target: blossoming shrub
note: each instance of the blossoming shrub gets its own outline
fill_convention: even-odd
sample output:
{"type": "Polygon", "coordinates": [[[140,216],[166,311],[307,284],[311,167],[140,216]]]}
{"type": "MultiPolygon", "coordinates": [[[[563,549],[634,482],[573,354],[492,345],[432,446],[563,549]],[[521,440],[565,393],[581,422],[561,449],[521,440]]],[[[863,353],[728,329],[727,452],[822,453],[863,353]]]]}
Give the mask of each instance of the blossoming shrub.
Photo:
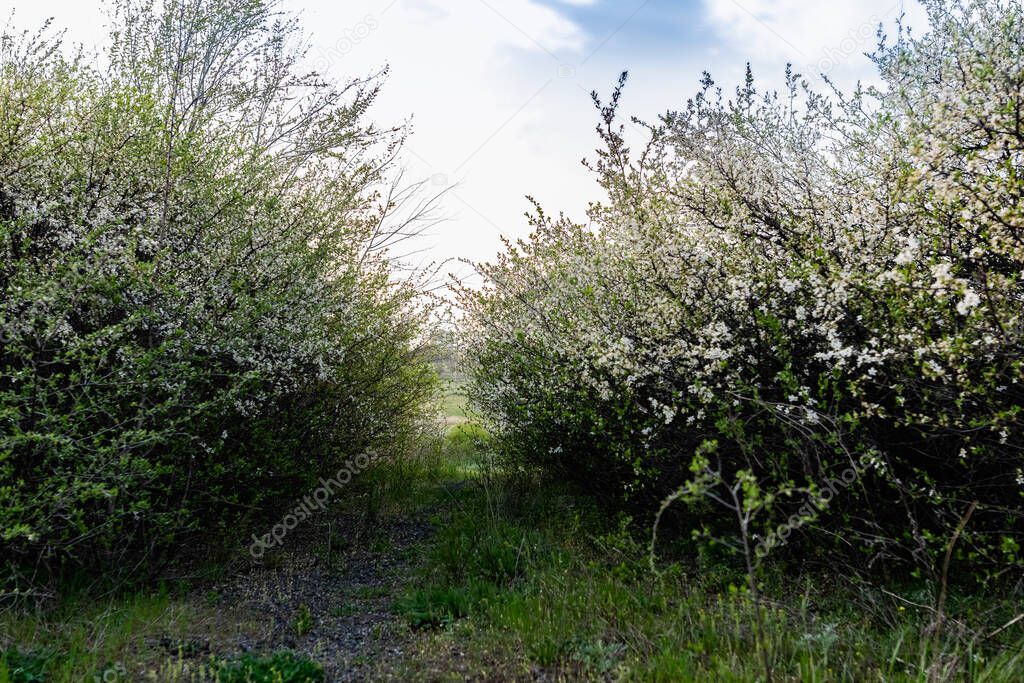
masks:
{"type": "Polygon", "coordinates": [[[266,2],[168,1],[156,17],[141,3],[119,3],[114,40],[103,71],[69,56],[43,35],[3,36],[0,46],[0,518],[0,557],[15,574],[55,569],[71,561],[127,571],[185,538],[231,528],[243,515],[284,506],[357,451],[399,449],[416,428],[424,398],[432,391],[431,371],[418,347],[424,311],[411,287],[393,282],[384,244],[390,205],[376,196],[399,132],[378,130],[361,122],[380,85],[376,78],[339,88],[297,68],[301,54],[290,45],[297,26],[266,2]]]}
{"type": "MultiPolygon", "coordinates": [[[[782,95],[759,93],[750,77],[728,100],[707,76],[698,95],[648,129],[650,139],[639,155],[629,153],[617,115],[624,77],[608,103],[600,103],[602,148],[592,166],[609,200],[591,207],[587,227],[537,211],[531,236],[480,269],[486,281],[482,291],[461,290],[473,396],[513,461],[567,478],[608,499],[650,505],[687,481],[745,482],[740,488],[768,510],[754,540],[783,523],[792,548],[813,544],[932,571],[971,502],[979,503],[957,544],[957,556],[998,572],[1021,564],[1024,463],[1021,413],[1024,202],[1021,56],[1024,24],[1020,2],[931,0],[927,5],[933,30],[920,39],[903,33],[875,55],[883,86],[824,98],[790,73],[782,95]]],[[[689,508],[691,523],[719,539],[737,525],[712,485],[705,504],[689,508]]]]}

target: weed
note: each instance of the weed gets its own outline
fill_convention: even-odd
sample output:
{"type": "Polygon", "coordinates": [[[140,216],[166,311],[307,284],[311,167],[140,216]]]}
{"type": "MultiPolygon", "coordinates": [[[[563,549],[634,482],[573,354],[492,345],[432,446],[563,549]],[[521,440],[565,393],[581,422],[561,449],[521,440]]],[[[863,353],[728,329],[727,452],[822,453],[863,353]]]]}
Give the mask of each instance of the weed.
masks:
{"type": "Polygon", "coordinates": [[[303,637],[311,631],[314,625],[314,620],[309,608],[306,604],[301,604],[298,608],[293,623],[295,632],[298,637],[303,637]]]}
{"type": "Polygon", "coordinates": [[[39,653],[23,653],[12,649],[0,654],[0,682],[7,683],[34,683],[46,681],[46,673],[48,657],[39,653]]]}
{"type": "Polygon", "coordinates": [[[466,586],[430,586],[414,590],[410,593],[398,599],[395,604],[395,611],[404,616],[408,623],[414,628],[435,627],[446,627],[455,621],[468,615],[475,606],[489,599],[493,599],[497,593],[496,587],[492,584],[480,582],[474,582],[466,586]]]}
{"type": "Polygon", "coordinates": [[[319,683],[326,680],[323,668],[317,663],[309,659],[290,652],[280,652],[264,657],[247,654],[235,660],[223,663],[216,672],[216,683],[319,683]]]}

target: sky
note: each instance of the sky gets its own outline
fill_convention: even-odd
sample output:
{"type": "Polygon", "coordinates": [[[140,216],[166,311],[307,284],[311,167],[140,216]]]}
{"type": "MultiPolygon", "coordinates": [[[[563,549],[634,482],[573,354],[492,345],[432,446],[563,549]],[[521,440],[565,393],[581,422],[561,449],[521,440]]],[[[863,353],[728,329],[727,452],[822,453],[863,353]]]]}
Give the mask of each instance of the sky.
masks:
{"type": "MultiPolygon", "coordinates": [[[[514,239],[527,236],[528,195],[537,199],[549,214],[561,211],[582,222],[587,202],[601,199],[600,188],[580,161],[594,154],[597,119],[589,92],[609,93],[620,71],[631,72],[622,103],[623,112],[651,121],[666,110],[683,107],[706,69],[729,92],[741,80],[748,61],[761,85],[779,87],[787,63],[816,81],[823,72],[844,88],[873,78],[873,68],[864,53],[873,50],[880,22],[891,32],[901,11],[918,33],[926,27],[924,12],[913,0],[527,0],[282,0],[283,9],[299,13],[312,45],[308,56],[314,67],[342,81],[389,67],[388,81],[370,116],[382,125],[410,122],[412,132],[401,158],[406,178],[427,180],[425,191],[442,192],[437,223],[408,248],[413,263],[442,263],[441,271],[472,282],[472,268],[457,260],[489,261],[502,249],[501,236],[514,239]]],[[[105,17],[101,0],[13,0],[14,26],[28,29],[53,16],[55,26],[68,29],[68,39],[93,48],[103,41],[105,17]]],[[[0,0],[0,17],[6,16],[11,0],[0,0]]]]}

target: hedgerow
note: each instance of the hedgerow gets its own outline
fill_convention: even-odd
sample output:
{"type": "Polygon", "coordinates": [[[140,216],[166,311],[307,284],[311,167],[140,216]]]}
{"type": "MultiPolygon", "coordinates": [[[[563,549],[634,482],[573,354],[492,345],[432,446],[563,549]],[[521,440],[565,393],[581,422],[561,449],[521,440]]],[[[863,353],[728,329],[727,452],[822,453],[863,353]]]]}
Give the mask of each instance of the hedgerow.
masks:
{"type": "Polygon", "coordinates": [[[998,575],[1022,566],[1024,503],[1022,303],[1024,299],[1024,131],[1022,127],[1024,12],[1017,1],[929,0],[930,32],[919,38],[901,29],[894,42],[882,35],[874,56],[882,85],[821,93],[790,71],[782,93],[758,91],[751,74],[729,99],[706,74],[698,95],[654,124],[632,121],[648,138],[638,154],[629,150],[618,114],[625,74],[607,103],[595,96],[603,145],[591,166],[608,198],[590,207],[586,226],[536,208],[530,238],[511,245],[494,263],[480,265],[484,288],[459,292],[467,314],[464,343],[473,399],[512,462],[574,481],[610,504],[630,503],[648,510],[673,491],[691,503],[685,514],[698,536],[734,543],[738,515],[757,512],[745,541],[763,544],[774,530],[784,530],[790,550],[840,552],[866,566],[898,566],[938,576],[942,555],[957,537],[954,557],[998,575]]]}
{"type": "Polygon", "coordinates": [[[98,566],[113,574],[157,567],[169,548],[233,530],[241,519],[282,507],[356,452],[399,450],[416,429],[434,378],[420,346],[426,310],[410,283],[394,279],[387,249],[395,206],[390,163],[404,133],[363,122],[381,86],[381,74],[338,85],[303,70],[297,23],[265,0],[168,0],[158,6],[127,0],[115,4],[110,48],[95,60],[67,50],[48,32],[3,35],[0,41],[0,469],[0,556],[15,583],[32,582],[70,565],[98,566]]]}

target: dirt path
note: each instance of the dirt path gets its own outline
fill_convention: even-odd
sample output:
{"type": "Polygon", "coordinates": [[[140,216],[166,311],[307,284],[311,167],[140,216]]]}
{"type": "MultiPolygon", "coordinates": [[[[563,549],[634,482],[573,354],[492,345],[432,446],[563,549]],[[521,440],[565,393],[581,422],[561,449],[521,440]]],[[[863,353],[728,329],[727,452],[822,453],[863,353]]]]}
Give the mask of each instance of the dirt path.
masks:
{"type": "Polygon", "coordinates": [[[213,586],[211,590],[193,598],[216,607],[217,623],[212,626],[211,646],[197,648],[221,656],[234,656],[248,651],[264,654],[285,649],[308,655],[323,665],[329,682],[379,680],[398,666],[416,635],[392,611],[393,600],[405,589],[414,573],[421,546],[434,532],[427,519],[429,511],[418,511],[411,516],[369,521],[361,515],[339,515],[332,520],[331,526],[308,530],[303,538],[299,528],[278,556],[269,556],[266,561],[213,586]],[[342,548],[328,550],[329,529],[345,529],[356,537],[348,542],[331,539],[342,548]]]}

